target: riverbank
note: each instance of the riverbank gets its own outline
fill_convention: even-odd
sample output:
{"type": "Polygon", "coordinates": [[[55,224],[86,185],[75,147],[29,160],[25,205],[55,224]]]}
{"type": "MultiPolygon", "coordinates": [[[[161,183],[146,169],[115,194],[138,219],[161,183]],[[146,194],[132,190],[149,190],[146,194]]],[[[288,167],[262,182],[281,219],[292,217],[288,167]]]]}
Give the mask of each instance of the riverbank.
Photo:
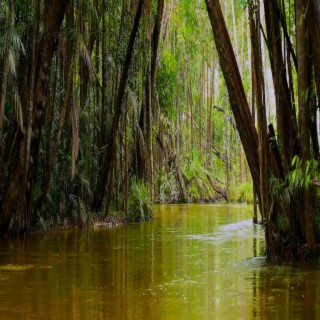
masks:
{"type": "Polygon", "coordinates": [[[93,223],[93,228],[96,229],[110,229],[115,227],[120,226],[127,223],[122,217],[118,216],[110,216],[112,217],[107,217],[105,220],[101,221],[97,221],[93,223]]]}
{"type": "MultiPolygon", "coordinates": [[[[30,232],[31,234],[38,233],[48,233],[60,231],[70,230],[93,229],[111,229],[123,225],[131,223],[138,223],[152,220],[154,215],[154,211],[147,219],[140,214],[128,215],[121,211],[112,210],[109,216],[104,219],[101,218],[101,214],[96,213],[85,215],[92,218],[88,219],[84,219],[77,221],[72,221],[65,216],[64,221],[55,223],[51,221],[46,221],[41,218],[36,227],[30,232]]],[[[202,201],[197,203],[189,203],[189,205],[201,205],[205,204],[220,205],[247,205],[251,203],[237,201],[227,202],[223,200],[218,202],[206,202],[202,201]]],[[[188,204],[174,203],[167,203],[165,204],[155,204],[154,206],[168,205],[175,206],[184,205],[188,204]]]]}

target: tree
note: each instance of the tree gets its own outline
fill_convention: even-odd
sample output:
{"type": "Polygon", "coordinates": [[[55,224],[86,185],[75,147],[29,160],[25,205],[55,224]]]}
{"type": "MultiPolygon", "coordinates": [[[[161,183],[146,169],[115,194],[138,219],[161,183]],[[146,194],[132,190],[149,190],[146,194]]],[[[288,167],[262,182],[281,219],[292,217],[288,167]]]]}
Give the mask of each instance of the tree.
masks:
{"type": "MultiPolygon", "coordinates": [[[[258,149],[258,138],[256,130],[253,123],[248,104],[234,52],[231,43],[221,9],[220,4],[218,0],[206,0],[207,8],[219,57],[220,63],[229,93],[230,103],[236,123],[240,138],[244,148],[251,173],[256,190],[260,190],[260,175],[258,149]]],[[[262,198],[259,192],[259,200],[262,198]]]]}
{"type": "Polygon", "coordinates": [[[119,121],[122,111],[122,105],[125,92],[126,84],[133,51],[136,38],[144,4],[145,0],[139,0],[130,37],[127,48],[125,60],[121,76],[115,105],[115,112],[113,117],[111,130],[109,139],[108,150],[108,154],[106,158],[105,164],[108,180],[106,187],[106,191],[104,201],[103,209],[105,216],[107,216],[110,204],[112,191],[113,175],[113,166],[115,159],[116,145],[116,141],[117,133],[119,125],[119,121]]]}
{"type": "Polygon", "coordinates": [[[12,54],[11,50],[12,44],[11,46],[12,41],[14,26],[14,0],[9,0],[9,9],[8,24],[4,47],[5,45],[5,50],[4,52],[2,66],[1,75],[0,100],[0,139],[2,135],[2,133],[3,121],[7,90],[7,81],[9,70],[9,64],[10,54],[12,54]]]}
{"type": "Polygon", "coordinates": [[[0,204],[2,211],[0,218],[0,234],[6,233],[9,229],[26,230],[30,229],[31,208],[31,204],[34,185],[35,171],[37,163],[41,133],[41,129],[46,105],[46,100],[51,70],[53,55],[56,49],[58,37],[68,1],[63,1],[53,0],[46,4],[46,17],[43,34],[40,46],[40,54],[37,60],[34,101],[32,116],[32,137],[30,141],[27,140],[24,130],[17,130],[12,153],[9,158],[10,161],[8,173],[8,177],[2,177],[5,185],[0,204]],[[26,183],[28,187],[21,185],[20,182],[22,176],[28,176],[26,183]],[[24,159],[25,149],[30,150],[29,159],[24,159]],[[18,192],[22,189],[27,192],[18,192]],[[24,166],[27,162],[28,166],[24,166]]]}
{"type": "MultiPolygon", "coordinates": [[[[305,166],[307,162],[311,160],[310,143],[310,115],[309,111],[310,107],[309,105],[310,101],[310,82],[309,68],[310,64],[309,57],[310,56],[309,49],[309,43],[308,30],[305,17],[308,7],[304,6],[303,1],[299,0],[296,0],[296,24],[297,46],[298,70],[299,118],[300,139],[304,142],[301,145],[301,157],[303,166],[305,166]]],[[[308,186],[303,193],[305,229],[306,241],[308,246],[309,254],[314,257],[316,257],[316,245],[314,223],[313,193],[312,188],[308,186]]]]}

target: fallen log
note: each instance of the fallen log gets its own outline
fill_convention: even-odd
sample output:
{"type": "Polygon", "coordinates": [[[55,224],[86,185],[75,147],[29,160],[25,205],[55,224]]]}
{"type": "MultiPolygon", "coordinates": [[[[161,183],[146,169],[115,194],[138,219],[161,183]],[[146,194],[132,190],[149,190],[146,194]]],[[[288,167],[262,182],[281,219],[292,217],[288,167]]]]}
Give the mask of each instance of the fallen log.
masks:
{"type": "Polygon", "coordinates": [[[225,190],[220,187],[217,185],[216,185],[211,176],[207,173],[206,175],[208,180],[210,184],[214,190],[214,191],[220,195],[228,202],[229,202],[228,196],[225,190]]]}

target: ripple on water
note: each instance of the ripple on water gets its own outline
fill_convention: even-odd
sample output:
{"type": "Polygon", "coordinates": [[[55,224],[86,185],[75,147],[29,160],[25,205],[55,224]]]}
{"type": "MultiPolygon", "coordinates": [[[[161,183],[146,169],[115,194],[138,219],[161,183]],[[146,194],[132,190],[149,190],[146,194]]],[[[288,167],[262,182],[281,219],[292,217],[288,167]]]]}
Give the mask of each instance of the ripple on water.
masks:
{"type": "Polygon", "coordinates": [[[267,261],[266,258],[267,257],[254,257],[248,259],[237,261],[234,264],[235,267],[239,270],[243,269],[243,270],[247,271],[254,270],[254,271],[266,269],[266,270],[270,268],[270,266],[267,261]]]}
{"type": "Polygon", "coordinates": [[[209,234],[208,233],[204,234],[197,234],[182,236],[182,238],[193,240],[205,241],[210,243],[216,245],[232,240],[236,238],[251,238],[262,239],[264,238],[263,231],[262,227],[260,226],[253,225],[251,218],[250,220],[247,220],[231,224],[224,225],[219,227],[217,231],[209,234]]]}
{"type": "Polygon", "coordinates": [[[16,265],[18,264],[9,264],[1,266],[0,267],[0,271],[23,271],[28,270],[34,268],[34,265],[30,264],[16,265]]]}

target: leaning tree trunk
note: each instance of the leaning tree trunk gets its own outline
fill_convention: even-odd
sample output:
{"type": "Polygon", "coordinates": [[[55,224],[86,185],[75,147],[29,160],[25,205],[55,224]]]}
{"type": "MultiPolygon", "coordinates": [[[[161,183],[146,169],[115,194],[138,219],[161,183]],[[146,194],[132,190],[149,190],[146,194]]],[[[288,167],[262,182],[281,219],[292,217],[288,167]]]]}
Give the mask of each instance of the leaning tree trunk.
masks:
{"type": "Polygon", "coordinates": [[[126,53],[126,56],[122,72],[118,89],[117,98],[116,98],[114,115],[112,120],[112,124],[108,147],[108,152],[106,156],[105,165],[107,176],[107,185],[103,187],[105,188],[104,207],[103,206],[104,215],[107,217],[111,200],[113,179],[113,164],[115,160],[116,156],[116,139],[119,126],[119,122],[122,111],[122,104],[125,92],[126,84],[128,76],[129,69],[132,58],[134,46],[139,26],[140,19],[142,14],[142,10],[145,2],[145,0],[140,0],[137,9],[126,53]]]}
{"type": "MultiPolygon", "coordinates": [[[[254,126],[244,89],[233,48],[230,39],[220,6],[219,0],[205,0],[219,57],[220,63],[229,94],[230,102],[239,135],[242,142],[254,184],[255,190],[260,190],[260,171],[258,149],[258,137],[257,132],[254,126]]],[[[261,196],[259,191],[259,204],[261,204],[261,196]]]]}

